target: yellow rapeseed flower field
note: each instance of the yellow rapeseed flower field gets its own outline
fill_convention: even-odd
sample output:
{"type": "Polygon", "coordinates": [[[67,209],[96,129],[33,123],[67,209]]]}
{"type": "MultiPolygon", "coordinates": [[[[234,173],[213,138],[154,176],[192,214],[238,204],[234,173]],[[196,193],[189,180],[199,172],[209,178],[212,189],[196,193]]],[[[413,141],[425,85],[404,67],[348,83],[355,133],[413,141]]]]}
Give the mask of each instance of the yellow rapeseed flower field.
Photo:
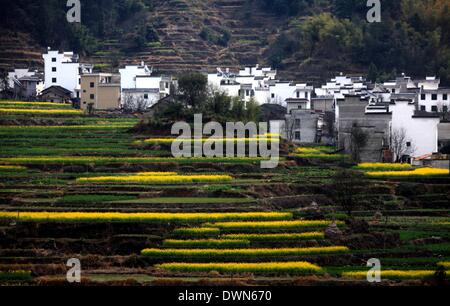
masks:
{"type": "MultiPolygon", "coordinates": [[[[435,274],[435,271],[429,270],[381,270],[381,277],[385,279],[421,279],[431,277],[435,274]]],[[[368,271],[353,271],[351,272],[343,272],[341,276],[344,278],[349,278],[366,279],[368,271]]]]}
{"type": "Polygon", "coordinates": [[[14,109],[16,108],[4,109],[0,108],[0,113],[5,113],[26,114],[82,114],[82,111],[78,110],[64,109],[18,109],[20,108],[14,109]]]}
{"type": "Polygon", "coordinates": [[[443,266],[445,269],[450,269],[450,262],[439,262],[437,265],[443,266]]]}
{"type": "Polygon", "coordinates": [[[320,232],[308,232],[304,233],[291,233],[269,234],[227,234],[220,237],[226,239],[250,240],[251,241],[295,241],[299,240],[318,239],[324,239],[324,233],[320,232]]]}
{"type": "Polygon", "coordinates": [[[416,169],[412,171],[373,171],[365,173],[369,176],[374,177],[423,177],[442,176],[449,175],[449,171],[448,169],[426,168],[419,168],[421,169],[416,169]]]}
{"type": "Polygon", "coordinates": [[[295,256],[316,254],[339,253],[344,253],[350,250],[344,246],[331,246],[329,247],[318,247],[296,248],[265,248],[243,249],[145,249],[140,252],[143,256],[155,258],[181,258],[185,257],[194,258],[218,258],[241,257],[252,257],[265,256],[269,257],[288,256],[295,256]]]}
{"type": "Polygon", "coordinates": [[[414,169],[413,168],[410,164],[390,163],[361,163],[355,168],[357,169],[364,170],[385,171],[410,170],[414,169]]]}
{"type": "MultiPolygon", "coordinates": [[[[260,230],[278,230],[299,229],[311,227],[325,227],[331,224],[333,221],[321,220],[296,220],[294,221],[284,221],[250,222],[222,222],[210,224],[206,224],[205,226],[214,228],[215,227],[224,230],[259,231],[260,230]]],[[[339,225],[343,225],[344,223],[340,221],[336,223],[339,225]]]]}
{"type": "Polygon", "coordinates": [[[77,182],[83,183],[90,182],[113,182],[136,183],[148,183],[163,184],[184,183],[207,182],[222,182],[234,180],[231,176],[227,175],[179,175],[175,173],[161,174],[151,174],[139,173],[135,175],[117,176],[108,176],[94,177],[78,178],[77,182]]]}
{"type": "Polygon", "coordinates": [[[276,142],[280,141],[278,137],[269,135],[270,136],[260,136],[249,138],[213,138],[191,139],[169,138],[152,138],[144,140],[143,142],[152,144],[155,143],[169,144],[173,143],[191,141],[192,143],[196,143],[215,142],[252,142],[250,141],[257,142],[259,141],[276,142]]]}
{"type": "Polygon", "coordinates": [[[1,100],[0,105],[25,105],[25,106],[29,105],[34,106],[32,105],[39,106],[58,106],[65,105],[70,106],[70,104],[59,103],[51,102],[34,102],[16,101],[2,101],[1,100]]]}
{"type": "Polygon", "coordinates": [[[292,213],[272,212],[256,212],[234,213],[123,213],[113,212],[109,213],[97,212],[0,212],[0,219],[14,219],[23,221],[64,222],[200,222],[232,220],[283,220],[292,218],[292,213]]]}
{"type": "Polygon", "coordinates": [[[17,171],[26,170],[27,168],[22,166],[6,165],[0,165],[0,171],[3,170],[12,171],[16,170],[17,171]]]}
{"type": "Polygon", "coordinates": [[[322,273],[322,267],[306,262],[273,262],[251,263],[238,263],[166,263],[158,265],[155,267],[175,272],[207,272],[214,271],[222,273],[258,273],[262,274],[285,273],[299,274],[310,273],[322,273]]]}

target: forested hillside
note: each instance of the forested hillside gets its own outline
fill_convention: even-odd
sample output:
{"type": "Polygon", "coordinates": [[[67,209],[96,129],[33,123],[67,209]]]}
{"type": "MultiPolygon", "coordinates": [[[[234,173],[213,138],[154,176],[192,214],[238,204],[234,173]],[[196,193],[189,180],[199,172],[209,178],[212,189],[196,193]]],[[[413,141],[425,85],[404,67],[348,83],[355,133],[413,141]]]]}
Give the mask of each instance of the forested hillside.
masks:
{"type": "Polygon", "coordinates": [[[66,22],[66,1],[50,0],[17,0],[4,3],[0,12],[0,24],[1,36],[0,65],[4,67],[38,65],[42,62],[38,54],[47,46],[63,49],[72,49],[84,55],[86,59],[94,62],[100,70],[108,70],[125,63],[144,60],[162,71],[174,71],[205,68],[211,70],[220,65],[234,68],[241,64],[257,62],[271,64],[279,69],[284,77],[306,80],[320,81],[338,72],[355,73],[368,73],[371,80],[384,80],[402,72],[417,76],[437,73],[445,83],[450,84],[450,0],[402,0],[394,1],[382,0],[382,23],[369,24],[366,20],[366,0],[120,0],[82,1],[82,24],[70,24],[66,22]]]}

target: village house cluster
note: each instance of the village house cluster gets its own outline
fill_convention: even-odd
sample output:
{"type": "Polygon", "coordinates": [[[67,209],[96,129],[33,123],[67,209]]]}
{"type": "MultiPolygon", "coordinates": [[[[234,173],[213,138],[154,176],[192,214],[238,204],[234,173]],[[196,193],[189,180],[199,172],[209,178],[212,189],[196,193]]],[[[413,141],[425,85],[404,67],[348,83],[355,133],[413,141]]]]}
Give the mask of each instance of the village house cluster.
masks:
{"type": "MultiPolygon", "coordinates": [[[[224,92],[233,97],[239,97],[246,102],[254,101],[266,109],[276,105],[277,112],[273,112],[266,120],[270,122],[271,131],[297,143],[321,143],[335,146],[344,152],[351,153],[354,148],[354,136],[356,132],[367,134],[367,140],[360,152],[362,161],[409,161],[420,164],[433,163],[440,165],[436,154],[442,145],[450,141],[450,88],[441,87],[439,78],[414,79],[405,75],[384,83],[374,84],[366,81],[364,77],[339,75],[318,87],[303,83],[282,81],[277,78],[277,71],[269,67],[254,65],[234,72],[227,68],[207,73],[208,84],[214,90],[224,92]]],[[[49,49],[44,55],[44,72],[16,69],[8,74],[8,89],[14,98],[71,103],[77,108],[104,110],[116,109],[144,111],[151,108],[161,100],[173,94],[177,87],[177,80],[173,76],[157,74],[143,62],[138,65],[127,65],[116,73],[94,73],[94,65],[82,63],[77,55],[72,52],[60,52],[49,49]]]]}

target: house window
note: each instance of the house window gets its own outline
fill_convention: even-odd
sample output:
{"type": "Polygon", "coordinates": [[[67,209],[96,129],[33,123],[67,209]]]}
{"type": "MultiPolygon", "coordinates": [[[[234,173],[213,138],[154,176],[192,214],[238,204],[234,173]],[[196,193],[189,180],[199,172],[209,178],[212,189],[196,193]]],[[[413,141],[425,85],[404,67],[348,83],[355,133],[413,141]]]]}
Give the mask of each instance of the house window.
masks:
{"type": "Polygon", "coordinates": [[[437,100],[437,94],[432,94],[432,100],[437,100]]]}
{"type": "Polygon", "coordinates": [[[297,98],[300,98],[300,92],[297,92],[297,98]]]}
{"type": "Polygon", "coordinates": [[[248,90],[246,90],[246,96],[249,96],[250,95],[250,91],[248,90]]]}
{"type": "Polygon", "coordinates": [[[448,100],[448,94],[443,94],[443,100],[448,100]]]}
{"type": "Polygon", "coordinates": [[[95,95],[94,94],[90,94],[90,98],[91,100],[95,99],[95,95]]]}
{"type": "Polygon", "coordinates": [[[448,112],[448,107],[449,106],[445,105],[443,107],[443,112],[446,113],[448,112]]]}
{"type": "Polygon", "coordinates": [[[295,139],[296,140],[301,140],[301,134],[298,130],[296,133],[295,131],[295,137],[294,135],[295,139]]]}
{"type": "Polygon", "coordinates": [[[407,147],[411,147],[412,143],[411,145],[411,142],[408,142],[406,143],[407,147]]]}
{"type": "Polygon", "coordinates": [[[144,94],[144,99],[147,100],[148,98],[148,94],[144,94]]]}
{"type": "Polygon", "coordinates": [[[437,112],[438,110],[437,106],[432,106],[432,112],[437,112]]]}
{"type": "Polygon", "coordinates": [[[52,67],[52,72],[56,72],[57,70],[57,68],[56,67],[52,67]]]}
{"type": "Polygon", "coordinates": [[[169,87],[169,83],[167,81],[165,84],[165,88],[168,89],[169,87]]]}
{"type": "Polygon", "coordinates": [[[392,89],[392,93],[395,94],[396,93],[396,89],[392,89]]]}
{"type": "Polygon", "coordinates": [[[426,100],[426,95],[425,94],[421,94],[421,100],[426,100]]]}
{"type": "Polygon", "coordinates": [[[275,94],[273,92],[271,95],[272,100],[273,99],[275,98],[275,94]]]}
{"type": "Polygon", "coordinates": [[[90,88],[94,88],[95,86],[94,82],[90,82],[90,88]]]}
{"type": "Polygon", "coordinates": [[[56,62],[56,58],[52,58],[52,62],[56,62]]]}
{"type": "Polygon", "coordinates": [[[57,78],[52,78],[52,83],[57,83],[57,78]]]}
{"type": "Polygon", "coordinates": [[[301,127],[301,120],[299,119],[295,119],[295,128],[298,129],[301,127]]]}
{"type": "Polygon", "coordinates": [[[422,105],[420,107],[421,112],[422,111],[426,111],[426,106],[422,105]]]}

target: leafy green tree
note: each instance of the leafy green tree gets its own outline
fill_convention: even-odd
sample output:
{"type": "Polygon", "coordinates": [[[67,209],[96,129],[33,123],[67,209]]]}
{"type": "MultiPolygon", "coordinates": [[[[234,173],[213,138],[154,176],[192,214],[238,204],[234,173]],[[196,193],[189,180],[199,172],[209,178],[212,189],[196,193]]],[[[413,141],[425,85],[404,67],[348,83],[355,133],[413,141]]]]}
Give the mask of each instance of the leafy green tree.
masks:
{"type": "Polygon", "coordinates": [[[207,95],[207,79],[205,75],[200,73],[195,72],[192,72],[181,75],[178,80],[179,89],[182,99],[186,104],[186,105],[191,107],[195,110],[201,109],[204,105],[206,101],[207,95]]]}

